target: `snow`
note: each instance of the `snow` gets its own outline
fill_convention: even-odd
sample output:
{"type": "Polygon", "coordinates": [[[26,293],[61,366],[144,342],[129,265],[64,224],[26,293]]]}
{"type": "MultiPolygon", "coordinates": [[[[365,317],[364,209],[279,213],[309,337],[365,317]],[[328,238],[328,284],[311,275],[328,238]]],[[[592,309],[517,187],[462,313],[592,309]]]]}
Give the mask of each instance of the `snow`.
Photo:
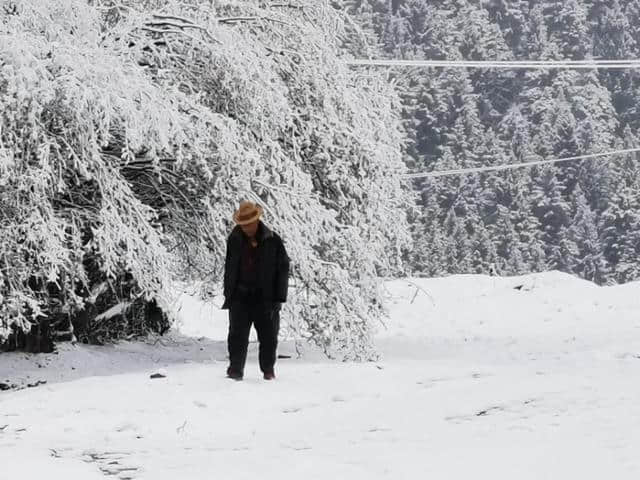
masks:
{"type": "Polygon", "coordinates": [[[127,302],[122,302],[115,305],[104,312],[96,316],[94,320],[98,321],[112,318],[118,315],[120,315],[126,310],[129,305],[127,302]]]}
{"type": "Polygon", "coordinates": [[[382,360],[368,363],[332,362],[310,347],[303,358],[296,358],[291,342],[284,342],[279,351],[294,357],[278,361],[276,382],[264,382],[259,375],[253,343],[243,383],[223,378],[226,365],[226,313],[187,297],[182,298],[177,332],[145,343],[124,343],[106,348],[63,344],[58,355],[3,354],[0,358],[0,379],[18,383],[48,380],[44,386],[0,393],[0,478],[88,479],[109,477],[117,479],[293,479],[421,479],[640,479],[640,305],[639,282],[615,287],[602,287],[555,272],[510,278],[467,276],[388,282],[390,317],[377,337],[382,360]],[[167,378],[149,379],[151,372],[166,372],[167,378]]]}

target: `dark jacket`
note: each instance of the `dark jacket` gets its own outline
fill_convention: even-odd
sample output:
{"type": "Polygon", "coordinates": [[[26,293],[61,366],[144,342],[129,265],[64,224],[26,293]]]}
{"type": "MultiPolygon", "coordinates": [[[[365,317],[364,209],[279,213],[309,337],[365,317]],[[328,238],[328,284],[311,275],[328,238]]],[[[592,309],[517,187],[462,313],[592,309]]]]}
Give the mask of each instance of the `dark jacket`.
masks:
{"type": "MultiPolygon", "coordinates": [[[[263,301],[270,303],[281,303],[286,302],[288,286],[289,260],[283,243],[280,237],[260,222],[256,238],[258,242],[257,278],[263,301]]],[[[234,297],[239,277],[241,255],[243,248],[243,242],[249,241],[240,227],[236,226],[228,237],[225,265],[224,280],[224,293],[225,299],[222,309],[228,309],[234,297]]]]}

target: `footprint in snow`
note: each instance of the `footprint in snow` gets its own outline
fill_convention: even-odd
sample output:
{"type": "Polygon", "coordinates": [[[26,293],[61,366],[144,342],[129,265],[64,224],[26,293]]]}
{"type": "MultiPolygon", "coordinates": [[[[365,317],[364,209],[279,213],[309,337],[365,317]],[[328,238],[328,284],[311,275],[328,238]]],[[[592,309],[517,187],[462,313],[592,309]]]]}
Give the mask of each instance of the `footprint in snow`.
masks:
{"type": "Polygon", "coordinates": [[[302,407],[289,407],[282,410],[282,413],[296,413],[302,410],[302,407]]]}
{"type": "Polygon", "coordinates": [[[128,452],[108,452],[86,451],[82,454],[81,459],[86,463],[95,463],[105,476],[109,476],[123,480],[132,480],[136,478],[141,469],[128,463],[128,458],[131,454],[128,452]]]}
{"type": "Polygon", "coordinates": [[[319,406],[318,404],[308,404],[306,405],[297,405],[285,408],[282,411],[282,413],[296,413],[301,411],[306,408],[313,408],[319,406]]]}
{"type": "Polygon", "coordinates": [[[391,430],[390,428],[380,427],[373,427],[367,430],[368,433],[377,433],[390,432],[391,430]]]}

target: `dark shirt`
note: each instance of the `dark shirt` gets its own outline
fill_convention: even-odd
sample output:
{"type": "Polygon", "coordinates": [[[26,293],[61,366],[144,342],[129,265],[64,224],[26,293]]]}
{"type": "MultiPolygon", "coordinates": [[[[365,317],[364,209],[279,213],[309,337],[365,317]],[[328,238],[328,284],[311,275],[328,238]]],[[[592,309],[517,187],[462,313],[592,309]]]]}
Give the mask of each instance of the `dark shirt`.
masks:
{"type": "Polygon", "coordinates": [[[243,242],[240,259],[239,285],[249,288],[255,288],[257,284],[257,271],[258,251],[258,247],[253,247],[249,239],[245,238],[243,242]]]}

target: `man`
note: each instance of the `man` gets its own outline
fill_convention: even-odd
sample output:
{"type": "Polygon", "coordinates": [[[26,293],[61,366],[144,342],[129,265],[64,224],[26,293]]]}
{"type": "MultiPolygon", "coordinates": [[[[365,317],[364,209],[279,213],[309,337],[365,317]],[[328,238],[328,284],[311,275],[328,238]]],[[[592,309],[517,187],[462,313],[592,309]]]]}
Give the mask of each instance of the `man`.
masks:
{"type": "Polygon", "coordinates": [[[260,221],[263,211],[259,205],[244,200],[232,217],[236,225],[228,238],[224,277],[224,291],[225,301],[222,308],[229,309],[229,322],[228,347],[230,363],[226,373],[228,377],[237,380],[242,380],[245,366],[250,329],[253,323],[258,335],[259,345],[259,364],[265,380],[275,380],[274,369],[279,327],[279,313],[281,304],[287,300],[289,260],[281,238],[260,221]]]}

